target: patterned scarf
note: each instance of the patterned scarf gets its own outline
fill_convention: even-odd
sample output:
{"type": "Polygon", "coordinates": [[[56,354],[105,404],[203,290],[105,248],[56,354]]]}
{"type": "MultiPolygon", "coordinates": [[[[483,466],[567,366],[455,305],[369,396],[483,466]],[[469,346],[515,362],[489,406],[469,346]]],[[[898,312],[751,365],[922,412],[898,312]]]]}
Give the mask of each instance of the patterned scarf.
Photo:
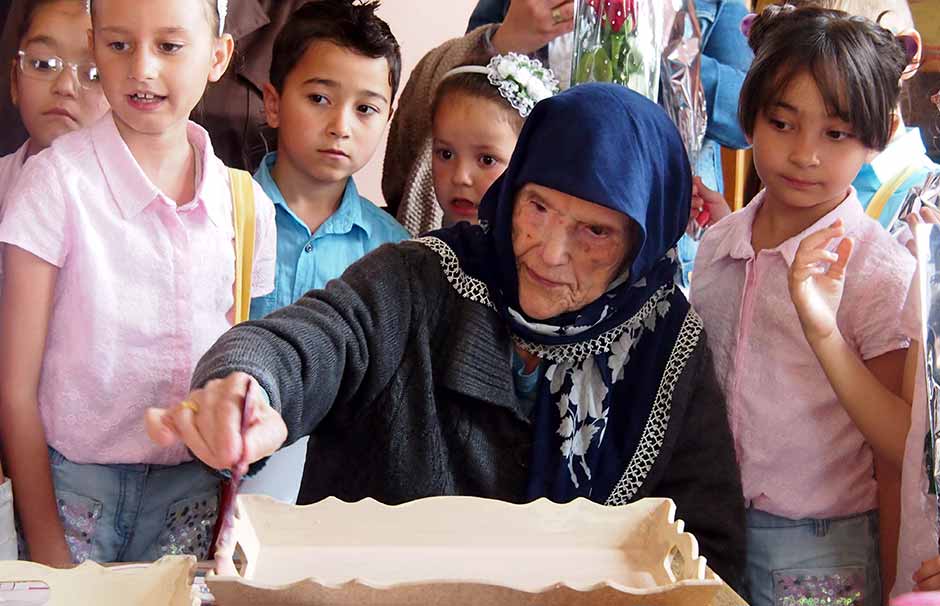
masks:
{"type": "Polygon", "coordinates": [[[527,496],[565,502],[581,495],[602,503],[636,489],[655,459],[668,416],[673,378],[665,376],[688,314],[688,303],[672,282],[677,268],[674,248],[688,221],[691,195],[690,167],[679,133],[659,106],[619,85],[583,84],[538,104],[526,122],[506,172],[485,194],[480,210],[481,227],[462,224],[433,233],[421,240],[439,253],[449,281],[464,296],[493,307],[508,325],[517,345],[542,358],[545,369],[532,418],[534,436],[527,496]],[[516,262],[512,246],[512,212],[517,192],[528,182],[540,185],[622,212],[638,225],[640,236],[628,274],[615,281],[604,295],[583,308],[545,321],[534,321],[519,310],[516,262]]]}

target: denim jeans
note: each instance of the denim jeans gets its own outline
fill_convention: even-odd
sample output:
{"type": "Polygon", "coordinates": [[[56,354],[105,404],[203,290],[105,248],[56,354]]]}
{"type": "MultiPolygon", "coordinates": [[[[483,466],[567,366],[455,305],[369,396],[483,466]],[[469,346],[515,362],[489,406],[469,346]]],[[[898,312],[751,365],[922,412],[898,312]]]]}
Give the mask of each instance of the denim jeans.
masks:
{"type": "Polygon", "coordinates": [[[828,604],[835,606],[881,606],[881,593],[878,518],[877,510],[844,518],[791,520],[750,508],[747,512],[747,578],[752,606],[810,606],[828,604]]]}
{"type": "Polygon", "coordinates": [[[102,465],[73,463],[50,447],[49,454],[55,494],[68,545],[76,564],[88,559],[100,562],[143,562],[156,560],[165,555],[193,554],[200,559],[207,559],[217,516],[220,478],[199,463],[193,462],[172,466],[133,464],[102,465]]]}

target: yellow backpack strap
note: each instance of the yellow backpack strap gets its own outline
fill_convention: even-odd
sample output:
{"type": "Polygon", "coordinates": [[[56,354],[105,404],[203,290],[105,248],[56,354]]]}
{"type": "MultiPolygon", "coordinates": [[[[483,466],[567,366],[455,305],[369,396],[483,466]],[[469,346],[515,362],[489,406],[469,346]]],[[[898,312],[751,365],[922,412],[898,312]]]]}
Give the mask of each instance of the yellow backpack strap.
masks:
{"type": "Polygon", "coordinates": [[[254,193],[251,175],[246,171],[229,168],[233,204],[233,218],[234,222],[236,267],[234,296],[235,300],[235,324],[245,321],[249,318],[251,299],[251,286],[255,236],[255,216],[254,193]]]}
{"type": "Polygon", "coordinates": [[[914,163],[907,166],[896,175],[882,184],[870,201],[866,211],[866,215],[878,221],[882,213],[887,202],[895,193],[921,166],[919,163],[914,163]]]}

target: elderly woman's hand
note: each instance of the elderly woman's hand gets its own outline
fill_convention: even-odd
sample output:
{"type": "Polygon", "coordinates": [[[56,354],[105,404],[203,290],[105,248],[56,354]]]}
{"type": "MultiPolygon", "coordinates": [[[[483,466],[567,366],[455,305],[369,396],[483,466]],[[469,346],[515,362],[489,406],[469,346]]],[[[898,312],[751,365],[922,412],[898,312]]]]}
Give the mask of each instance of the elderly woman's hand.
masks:
{"type": "Polygon", "coordinates": [[[287,430],[282,418],[261,395],[261,389],[253,378],[243,373],[233,373],[226,377],[208,382],[205,387],[191,392],[185,401],[169,409],[150,408],[146,414],[146,425],[149,437],[160,446],[169,447],[182,442],[203,462],[216,469],[246,468],[248,464],[273,454],[286,440],[287,430]],[[242,436],[242,423],[243,409],[250,418],[242,436]],[[254,387],[249,398],[249,387],[253,382],[254,387]]]}
{"type": "Polygon", "coordinates": [[[826,248],[832,240],[844,236],[845,230],[840,219],[830,226],[809,235],[800,243],[789,272],[789,291],[807,340],[811,346],[830,337],[837,329],[836,319],[844,288],[846,268],[853,248],[853,240],[843,237],[834,253],[826,248]]]}
{"type": "Polygon", "coordinates": [[[511,0],[510,6],[504,20],[492,37],[492,44],[501,55],[510,52],[529,54],[540,49],[559,36],[574,30],[574,0],[511,0]]]}

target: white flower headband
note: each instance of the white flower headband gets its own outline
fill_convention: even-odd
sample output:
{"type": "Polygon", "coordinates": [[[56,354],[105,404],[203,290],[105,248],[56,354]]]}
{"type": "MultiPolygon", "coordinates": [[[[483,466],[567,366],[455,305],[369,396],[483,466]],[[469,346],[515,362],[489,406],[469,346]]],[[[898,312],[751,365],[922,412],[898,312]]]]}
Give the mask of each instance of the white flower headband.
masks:
{"type": "Polygon", "coordinates": [[[458,67],[449,71],[443,76],[442,80],[454,75],[465,73],[478,73],[487,76],[489,82],[498,89],[500,93],[522,117],[527,117],[536,103],[559,92],[558,82],[551,69],[544,66],[539,60],[515,53],[508,53],[504,55],[497,55],[492,58],[487,66],[471,65],[458,67]]]}
{"type": "MultiPolygon", "coordinates": [[[[216,0],[216,6],[219,17],[219,29],[218,33],[219,37],[224,35],[225,20],[226,20],[228,9],[228,0],[216,0]]],[[[91,9],[91,0],[86,0],[85,4],[86,10],[90,15],[91,9]]]]}

